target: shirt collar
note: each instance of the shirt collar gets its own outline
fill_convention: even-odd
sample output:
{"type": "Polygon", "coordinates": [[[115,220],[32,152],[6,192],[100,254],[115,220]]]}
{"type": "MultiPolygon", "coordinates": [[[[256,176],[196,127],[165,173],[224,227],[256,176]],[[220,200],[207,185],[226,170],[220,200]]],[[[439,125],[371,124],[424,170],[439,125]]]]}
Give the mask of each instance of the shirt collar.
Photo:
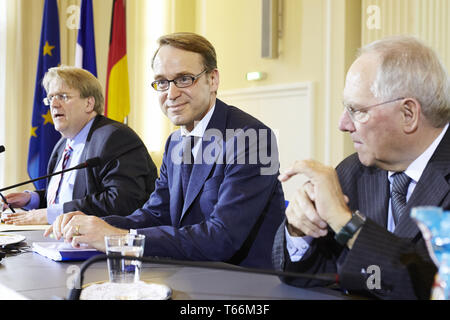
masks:
{"type": "MultiPolygon", "coordinates": [[[[419,180],[424,170],[430,159],[434,153],[442,139],[448,129],[449,124],[447,124],[439,135],[425,151],[417,158],[412,162],[404,172],[406,174],[413,180],[417,183],[419,180]]],[[[392,175],[397,172],[389,171],[389,179],[392,184],[392,175]]]]}
{"type": "Polygon", "coordinates": [[[67,139],[66,145],[70,145],[73,149],[78,145],[84,145],[87,139],[87,137],[92,126],[94,121],[95,117],[94,117],[85,125],[73,139],[67,139]]]}
{"type": "Polygon", "coordinates": [[[208,112],[200,121],[196,123],[194,129],[190,132],[183,127],[180,128],[182,137],[183,136],[192,136],[196,137],[203,138],[205,132],[213,113],[215,108],[215,103],[210,110],[208,112]]]}

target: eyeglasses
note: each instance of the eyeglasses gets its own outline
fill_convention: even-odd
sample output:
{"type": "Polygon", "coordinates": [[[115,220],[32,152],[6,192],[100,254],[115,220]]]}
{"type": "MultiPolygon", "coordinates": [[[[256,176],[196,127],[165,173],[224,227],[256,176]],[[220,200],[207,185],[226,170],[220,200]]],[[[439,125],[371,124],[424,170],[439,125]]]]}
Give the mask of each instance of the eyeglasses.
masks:
{"type": "Polygon", "coordinates": [[[47,97],[43,99],[44,105],[49,106],[51,105],[53,100],[56,98],[57,101],[67,102],[67,101],[73,97],[74,96],[70,96],[65,93],[61,94],[57,94],[50,96],[47,97]]]}
{"type": "Polygon", "coordinates": [[[369,120],[370,116],[370,114],[366,111],[369,109],[374,107],[383,105],[397,101],[405,99],[404,97],[400,97],[402,98],[398,98],[380,103],[356,109],[350,106],[344,106],[349,115],[353,122],[357,121],[357,122],[361,123],[365,123],[369,120]]]}
{"type": "Polygon", "coordinates": [[[164,91],[168,90],[171,82],[173,82],[177,88],[185,88],[191,86],[194,82],[196,80],[202,76],[208,69],[204,69],[200,74],[194,76],[190,75],[183,75],[172,80],[163,79],[154,81],[150,85],[157,91],[164,91]]]}

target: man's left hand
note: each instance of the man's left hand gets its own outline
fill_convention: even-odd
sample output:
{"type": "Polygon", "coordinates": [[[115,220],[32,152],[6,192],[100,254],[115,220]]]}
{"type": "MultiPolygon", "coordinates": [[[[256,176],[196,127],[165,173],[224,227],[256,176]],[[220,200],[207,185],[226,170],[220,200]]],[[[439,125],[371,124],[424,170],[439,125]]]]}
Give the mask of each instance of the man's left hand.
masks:
{"type": "Polygon", "coordinates": [[[6,216],[3,216],[2,219],[6,224],[23,225],[43,225],[48,224],[47,217],[47,209],[37,209],[35,210],[25,211],[23,212],[11,213],[6,216]]]}
{"type": "Polygon", "coordinates": [[[334,168],[324,165],[319,162],[312,160],[306,160],[302,161],[296,161],[293,166],[286,170],[278,179],[283,182],[288,180],[293,176],[299,174],[305,175],[309,180],[305,185],[305,190],[308,196],[314,204],[314,208],[321,219],[325,221],[336,233],[351,219],[351,213],[346,203],[348,200],[343,193],[339,182],[337,174],[334,168]]]}
{"type": "Polygon", "coordinates": [[[73,247],[79,247],[83,244],[88,244],[96,249],[104,252],[106,251],[105,244],[105,235],[117,235],[130,233],[126,230],[117,228],[110,225],[100,218],[96,216],[88,215],[79,215],[73,215],[69,221],[62,227],[62,234],[66,242],[71,242],[73,247]]]}

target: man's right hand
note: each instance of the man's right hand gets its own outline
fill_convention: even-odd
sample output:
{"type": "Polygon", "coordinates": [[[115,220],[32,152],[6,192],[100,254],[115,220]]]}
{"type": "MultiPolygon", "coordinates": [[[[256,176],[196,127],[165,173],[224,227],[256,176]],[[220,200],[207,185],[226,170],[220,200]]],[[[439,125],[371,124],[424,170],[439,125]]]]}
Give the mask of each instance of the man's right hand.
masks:
{"type": "MultiPolygon", "coordinates": [[[[11,207],[16,208],[21,208],[27,205],[29,202],[31,198],[31,194],[27,192],[23,192],[19,193],[11,193],[5,196],[5,198],[11,207]]],[[[8,207],[7,205],[3,203],[2,207],[2,211],[7,209],[8,207]]]]}
{"type": "Polygon", "coordinates": [[[328,224],[319,215],[316,210],[315,205],[312,199],[313,199],[312,191],[309,182],[307,182],[300,188],[296,192],[293,200],[289,204],[286,210],[287,226],[288,231],[291,236],[299,237],[304,236],[310,236],[316,238],[322,237],[326,235],[328,231],[327,228],[328,224]]]}
{"type": "Polygon", "coordinates": [[[298,174],[304,175],[309,179],[295,194],[293,199],[286,210],[286,217],[289,224],[287,227],[289,232],[292,236],[307,235],[317,238],[327,235],[327,226],[330,226],[337,233],[351,218],[351,213],[347,205],[348,199],[342,192],[337,174],[334,168],[324,165],[319,162],[312,160],[304,160],[302,161],[297,161],[289,168],[285,172],[279,176],[279,181],[284,182],[298,174]]]}

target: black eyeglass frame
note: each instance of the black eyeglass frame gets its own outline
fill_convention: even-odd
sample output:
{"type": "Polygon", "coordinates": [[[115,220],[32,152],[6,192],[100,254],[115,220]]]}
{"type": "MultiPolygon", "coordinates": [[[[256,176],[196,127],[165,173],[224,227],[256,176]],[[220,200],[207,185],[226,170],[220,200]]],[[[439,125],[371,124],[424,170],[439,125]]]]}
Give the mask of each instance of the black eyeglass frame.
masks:
{"type": "Polygon", "coordinates": [[[177,88],[186,88],[194,84],[195,81],[208,71],[207,67],[206,69],[203,70],[203,71],[196,75],[182,75],[174,79],[170,80],[166,79],[156,80],[151,83],[152,88],[160,92],[168,90],[170,87],[170,83],[173,82],[177,88]],[[185,85],[180,85],[180,82],[182,78],[187,78],[191,79],[190,83],[185,85]],[[162,89],[158,89],[158,83],[160,83],[161,82],[167,82],[167,88],[162,89]]]}

